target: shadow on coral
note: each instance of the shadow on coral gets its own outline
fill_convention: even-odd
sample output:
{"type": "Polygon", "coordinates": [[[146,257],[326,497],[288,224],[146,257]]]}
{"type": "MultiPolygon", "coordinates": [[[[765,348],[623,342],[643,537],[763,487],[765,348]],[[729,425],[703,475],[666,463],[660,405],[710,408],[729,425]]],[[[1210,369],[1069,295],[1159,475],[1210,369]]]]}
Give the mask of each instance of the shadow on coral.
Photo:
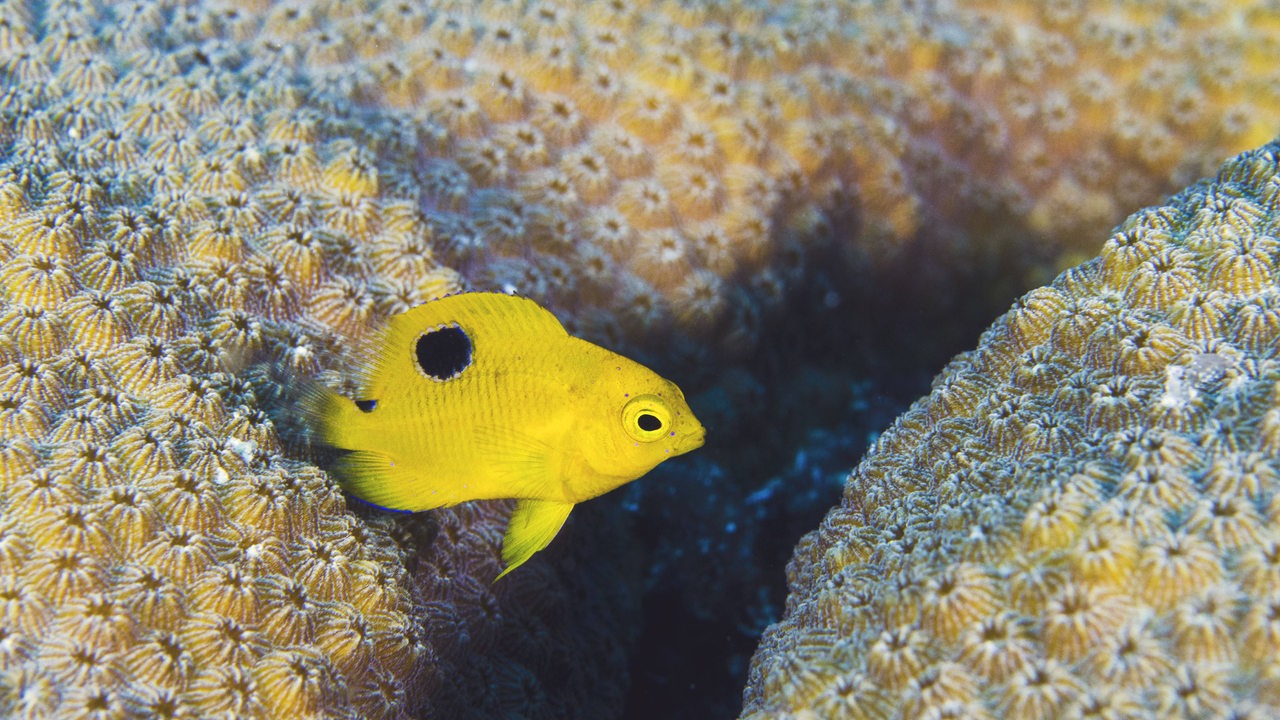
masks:
{"type": "MultiPolygon", "coordinates": [[[[631,657],[632,684],[623,718],[729,718],[739,713],[749,660],[763,629],[780,618],[786,595],[785,569],[796,543],[840,498],[843,481],[868,445],[912,400],[927,391],[930,378],[952,354],[973,341],[982,326],[1009,300],[979,280],[940,283],[902,266],[899,273],[832,303],[832,287],[859,287],[815,279],[808,294],[795,300],[752,358],[721,373],[690,401],[709,429],[707,448],[683,461],[666,465],[601,503],[617,502],[635,514],[635,534],[645,553],[644,626],[631,657]],[[930,297],[922,289],[931,285],[937,292],[930,297]]],[[[1004,282],[1010,297],[1017,290],[1004,282]]]]}

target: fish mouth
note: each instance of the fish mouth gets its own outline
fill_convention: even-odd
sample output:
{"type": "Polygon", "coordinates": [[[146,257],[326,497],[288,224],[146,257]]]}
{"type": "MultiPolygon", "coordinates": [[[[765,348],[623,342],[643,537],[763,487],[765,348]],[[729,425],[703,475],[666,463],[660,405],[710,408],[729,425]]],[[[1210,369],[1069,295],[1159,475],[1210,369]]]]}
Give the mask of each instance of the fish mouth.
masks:
{"type": "Polygon", "coordinates": [[[675,450],[676,454],[683,454],[704,446],[706,431],[704,427],[699,426],[696,430],[685,435],[677,442],[675,450]]]}

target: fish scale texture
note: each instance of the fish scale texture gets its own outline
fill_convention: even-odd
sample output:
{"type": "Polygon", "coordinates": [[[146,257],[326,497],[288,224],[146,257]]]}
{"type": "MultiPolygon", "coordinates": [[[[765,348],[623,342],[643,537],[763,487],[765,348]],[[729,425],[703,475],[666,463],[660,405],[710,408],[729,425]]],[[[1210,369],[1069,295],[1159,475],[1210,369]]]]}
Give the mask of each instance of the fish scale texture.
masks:
{"type": "Polygon", "coordinates": [[[1280,713],[1280,264],[1280,143],[1229,160],[1215,177],[1128,218],[1108,239],[1100,255],[1023,297],[983,335],[976,350],[957,356],[923,397],[882,435],[847,480],[843,502],[798,547],[788,570],[790,589],[785,619],[767,631],[753,661],[743,718],[990,718],[1108,717],[1265,718],[1280,713]]]}

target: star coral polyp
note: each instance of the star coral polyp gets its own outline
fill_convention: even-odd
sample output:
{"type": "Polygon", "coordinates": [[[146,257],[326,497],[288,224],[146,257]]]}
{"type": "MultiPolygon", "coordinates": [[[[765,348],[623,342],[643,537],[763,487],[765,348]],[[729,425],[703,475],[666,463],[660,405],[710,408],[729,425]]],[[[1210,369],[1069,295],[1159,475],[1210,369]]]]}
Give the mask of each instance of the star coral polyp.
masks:
{"type": "MultiPolygon", "coordinates": [[[[1054,717],[1070,713],[1170,716],[1273,716],[1280,708],[1270,680],[1280,671],[1274,648],[1278,555],[1272,521],[1280,492],[1280,464],[1268,444],[1267,420],[1276,413],[1280,325],[1242,320],[1275,301],[1275,284],[1246,282],[1223,264],[1266,278],[1280,263],[1274,247],[1244,263],[1240,237],[1267,237],[1278,223],[1275,184],[1280,174],[1280,144],[1274,143],[1230,160],[1213,180],[1193,186],[1159,208],[1140,212],[1119,227],[1097,257],[1023,298],[985,333],[978,348],[957,358],[926,396],[884,434],[850,478],[845,503],[800,545],[789,569],[788,617],[768,630],[754,662],[743,717],[762,718],[819,706],[792,679],[814,667],[873,678],[868,698],[930,681],[959,661],[979,677],[958,700],[972,705],[967,716],[1054,717]],[[1195,323],[1191,338],[1180,301],[1148,303],[1135,313],[1130,302],[1167,296],[1164,291],[1130,298],[1135,287],[1156,288],[1152,259],[1176,258],[1180,298],[1197,292],[1237,321],[1195,323]],[[1086,432],[1071,444],[1049,444],[1032,437],[1052,423],[1036,420],[1036,430],[1011,437],[994,429],[1028,405],[1086,432]],[[985,486],[949,470],[949,458],[975,439],[990,448],[985,486]],[[1027,381],[1050,358],[1058,375],[1083,373],[1078,389],[1027,381]],[[842,602],[841,632],[798,648],[842,602]],[[958,392],[969,384],[988,388],[983,395],[958,392]],[[1166,346],[1140,363],[1133,354],[1166,346]],[[906,573],[915,578],[908,590],[899,579],[906,573]]],[[[914,716],[920,702],[903,692],[888,713],[914,716]]]]}

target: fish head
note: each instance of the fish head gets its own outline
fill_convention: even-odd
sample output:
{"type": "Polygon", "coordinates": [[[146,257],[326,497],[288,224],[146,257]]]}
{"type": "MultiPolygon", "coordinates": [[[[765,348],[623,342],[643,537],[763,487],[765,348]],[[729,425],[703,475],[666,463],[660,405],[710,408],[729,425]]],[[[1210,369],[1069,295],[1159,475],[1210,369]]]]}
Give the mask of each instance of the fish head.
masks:
{"type": "Polygon", "coordinates": [[[597,410],[591,423],[585,425],[580,448],[589,464],[599,474],[631,480],[641,476],[665,460],[695,450],[705,443],[705,430],[688,405],[681,390],[674,384],[638,363],[620,358],[618,363],[601,377],[592,393],[597,410]]]}

